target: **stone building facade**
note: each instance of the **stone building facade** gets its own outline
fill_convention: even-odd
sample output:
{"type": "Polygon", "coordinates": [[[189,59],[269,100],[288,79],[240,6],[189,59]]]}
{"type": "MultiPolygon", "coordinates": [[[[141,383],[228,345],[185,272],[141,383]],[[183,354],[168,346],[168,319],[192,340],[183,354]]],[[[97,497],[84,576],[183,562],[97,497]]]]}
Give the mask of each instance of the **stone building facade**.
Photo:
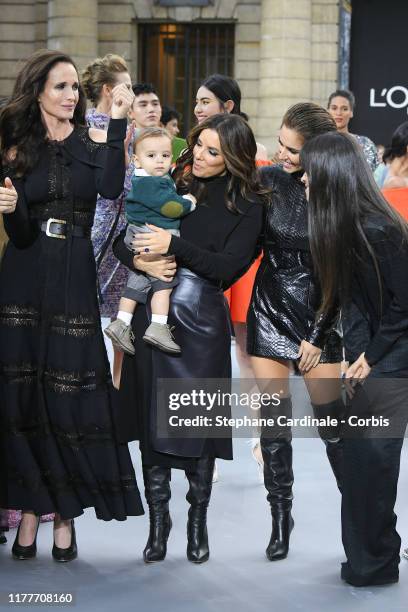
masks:
{"type": "Polygon", "coordinates": [[[165,23],[235,23],[234,76],[239,82],[243,93],[242,109],[249,114],[257,139],[266,145],[271,154],[276,148],[276,134],[282,114],[290,104],[300,100],[312,100],[324,104],[328,95],[338,84],[339,0],[210,0],[205,7],[189,6],[166,7],[158,0],[0,0],[0,96],[10,95],[20,62],[37,49],[46,47],[63,50],[72,55],[80,67],[95,57],[110,52],[120,53],[129,61],[133,79],[138,79],[138,29],[140,24],[165,23]]]}

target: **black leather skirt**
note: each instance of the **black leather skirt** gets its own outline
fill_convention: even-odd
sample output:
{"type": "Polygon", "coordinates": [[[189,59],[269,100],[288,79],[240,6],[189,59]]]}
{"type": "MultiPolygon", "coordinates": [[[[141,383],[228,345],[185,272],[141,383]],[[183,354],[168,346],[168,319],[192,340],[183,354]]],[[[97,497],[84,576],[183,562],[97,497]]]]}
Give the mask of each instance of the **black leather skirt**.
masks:
{"type": "Polygon", "coordinates": [[[230,348],[231,344],[231,327],[229,311],[222,289],[213,283],[200,277],[186,269],[179,269],[177,276],[179,283],[172,293],[170,300],[169,325],[175,326],[174,332],[175,340],[181,347],[181,355],[170,355],[152,348],[142,341],[142,337],[150,319],[148,312],[142,305],[137,308],[133,320],[136,356],[132,357],[126,355],[124,359],[119,397],[120,407],[118,417],[121,436],[126,441],[139,440],[143,464],[193,470],[196,459],[204,455],[232,460],[232,442],[230,438],[217,439],[203,438],[174,438],[158,436],[157,391],[158,379],[231,378],[230,348]]]}
{"type": "Polygon", "coordinates": [[[158,351],[153,351],[152,397],[150,431],[152,443],[155,450],[164,453],[184,457],[199,457],[203,454],[226,459],[232,459],[232,449],[231,440],[196,438],[157,438],[157,380],[169,378],[184,379],[225,379],[231,377],[231,360],[230,356],[231,338],[231,326],[229,312],[222,289],[213,283],[195,274],[187,269],[180,269],[177,276],[179,283],[172,293],[170,301],[169,324],[175,326],[174,334],[176,342],[181,346],[181,355],[171,355],[158,351]]]}

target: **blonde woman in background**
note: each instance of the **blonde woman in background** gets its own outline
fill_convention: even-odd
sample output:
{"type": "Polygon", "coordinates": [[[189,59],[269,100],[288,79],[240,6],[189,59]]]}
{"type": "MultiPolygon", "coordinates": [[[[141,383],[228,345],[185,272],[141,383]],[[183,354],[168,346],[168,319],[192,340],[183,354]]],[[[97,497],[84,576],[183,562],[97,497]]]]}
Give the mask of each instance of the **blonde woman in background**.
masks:
{"type": "MultiPolygon", "coordinates": [[[[124,195],[123,191],[117,199],[111,200],[98,196],[92,233],[92,239],[97,267],[99,305],[101,316],[113,319],[116,315],[118,304],[127,280],[127,271],[113,255],[110,245],[112,241],[126,225],[123,206],[124,195]]],[[[120,55],[108,54],[101,58],[95,58],[85,69],[82,74],[82,83],[87,97],[94,106],[86,111],[86,120],[89,127],[101,129],[107,131],[111,117],[112,101],[112,90],[117,85],[123,83],[131,90],[131,80],[126,62],[120,55]]],[[[116,387],[119,383],[123,353],[113,346],[114,355],[113,370],[113,379],[116,387]]]]}

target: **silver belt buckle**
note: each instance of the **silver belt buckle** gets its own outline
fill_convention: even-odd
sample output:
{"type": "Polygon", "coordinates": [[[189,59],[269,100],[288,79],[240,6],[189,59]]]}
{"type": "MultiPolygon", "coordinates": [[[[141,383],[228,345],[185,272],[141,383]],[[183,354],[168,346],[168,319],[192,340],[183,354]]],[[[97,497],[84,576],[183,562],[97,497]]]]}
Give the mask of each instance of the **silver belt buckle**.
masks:
{"type": "Polygon", "coordinates": [[[62,239],[66,240],[66,235],[52,233],[50,230],[50,227],[52,223],[65,224],[66,226],[67,222],[68,221],[53,218],[49,218],[47,221],[46,226],[46,235],[53,238],[62,239]]]}

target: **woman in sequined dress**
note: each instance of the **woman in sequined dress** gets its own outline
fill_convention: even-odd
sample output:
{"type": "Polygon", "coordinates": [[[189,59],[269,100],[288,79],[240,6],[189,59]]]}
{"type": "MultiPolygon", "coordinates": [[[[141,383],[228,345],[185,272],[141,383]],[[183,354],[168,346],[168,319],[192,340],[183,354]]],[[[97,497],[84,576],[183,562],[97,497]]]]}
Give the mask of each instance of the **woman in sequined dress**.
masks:
{"type": "Polygon", "coordinates": [[[39,51],[29,58],[19,73],[12,96],[0,115],[0,205],[9,239],[0,270],[0,432],[0,508],[22,509],[22,518],[12,550],[17,559],[33,558],[36,553],[36,536],[40,515],[55,513],[53,557],[57,561],[71,561],[77,554],[73,518],[82,515],[85,508],[93,507],[98,518],[104,520],[125,520],[127,516],[142,514],[143,510],[128,449],[116,439],[114,395],[101,327],[96,290],[96,269],[90,237],[98,192],[109,198],[116,198],[122,189],[125,172],[124,140],[126,133],[126,116],[133,97],[123,83],[113,90],[112,119],[107,132],[85,128],[85,96],[79,82],[77,71],[70,57],[61,52],[39,51]]]}
{"type": "MultiPolygon", "coordinates": [[[[263,182],[271,189],[271,202],[267,210],[264,227],[263,256],[256,278],[247,320],[247,348],[260,390],[280,395],[280,406],[263,406],[264,416],[274,419],[280,415],[291,417],[292,408],[288,385],[291,361],[297,360],[299,369],[304,378],[314,409],[319,416],[335,415],[342,407],[340,399],[340,363],[342,359],[341,339],[334,330],[336,311],[316,320],[316,313],[320,304],[320,294],[313,271],[308,238],[307,200],[301,179],[300,151],[307,140],[320,133],[337,130],[335,124],[326,109],[311,103],[300,103],[289,108],[283,119],[279,134],[279,159],[281,164],[262,169],[263,182]]],[[[268,559],[273,561],[285,558],[288,553],[290,533],[294,524],[291,516],[293,479],[291,433],[289,428],[280,429],[262,430],[261,446],[264,462],[264,480],[272,515],[272,533],[266,552],[268,559]]],[[[326,445],[328,457],[339,485],[341,486],[342,443],[333,433],[318,431],[326,445]]]]}
{"type": "MultiPolygon", "coordinates": [[[[355,104],[355,98],[353,93],[348,90],[337,90],[329,96],[327,107],[336,124],[338,132],[349,133],[348,125],[353,116],[355,104]]],[[[377,149],[375,145],[368,137],[356,134],[352,134],[362,148],[364,156],[373,173],[379,164],[378,159],[377,149]]]]}
{"type": "MultiPolygon", "coordinates": [[[[94,223],[92,229],[92,240],[97,267],[99,303],[101,316],[111,319],[115,317],[122,292],[127,280],[128,273],[125,267],[114,257],[111,247],[112,241],[126,225],[123,206],[126,189],[126,184],[124,190],[116,200],[110,200],[98,194],[94,223]]],[[[102,58],[97,58],[88,65],[83,72],[81,81],[87,96],[94,106],[86,112],[86,122],[89,127],[107,131],[111,117],[112,99],[112,90],[117,84],[124,83],[130,90],[131,86],[131,80],[125,60],[118,55],[108,54],[102,58]]],[[[116,385],[119,380],[123,354],[114,348],[113,378],[116,385]]]]}

